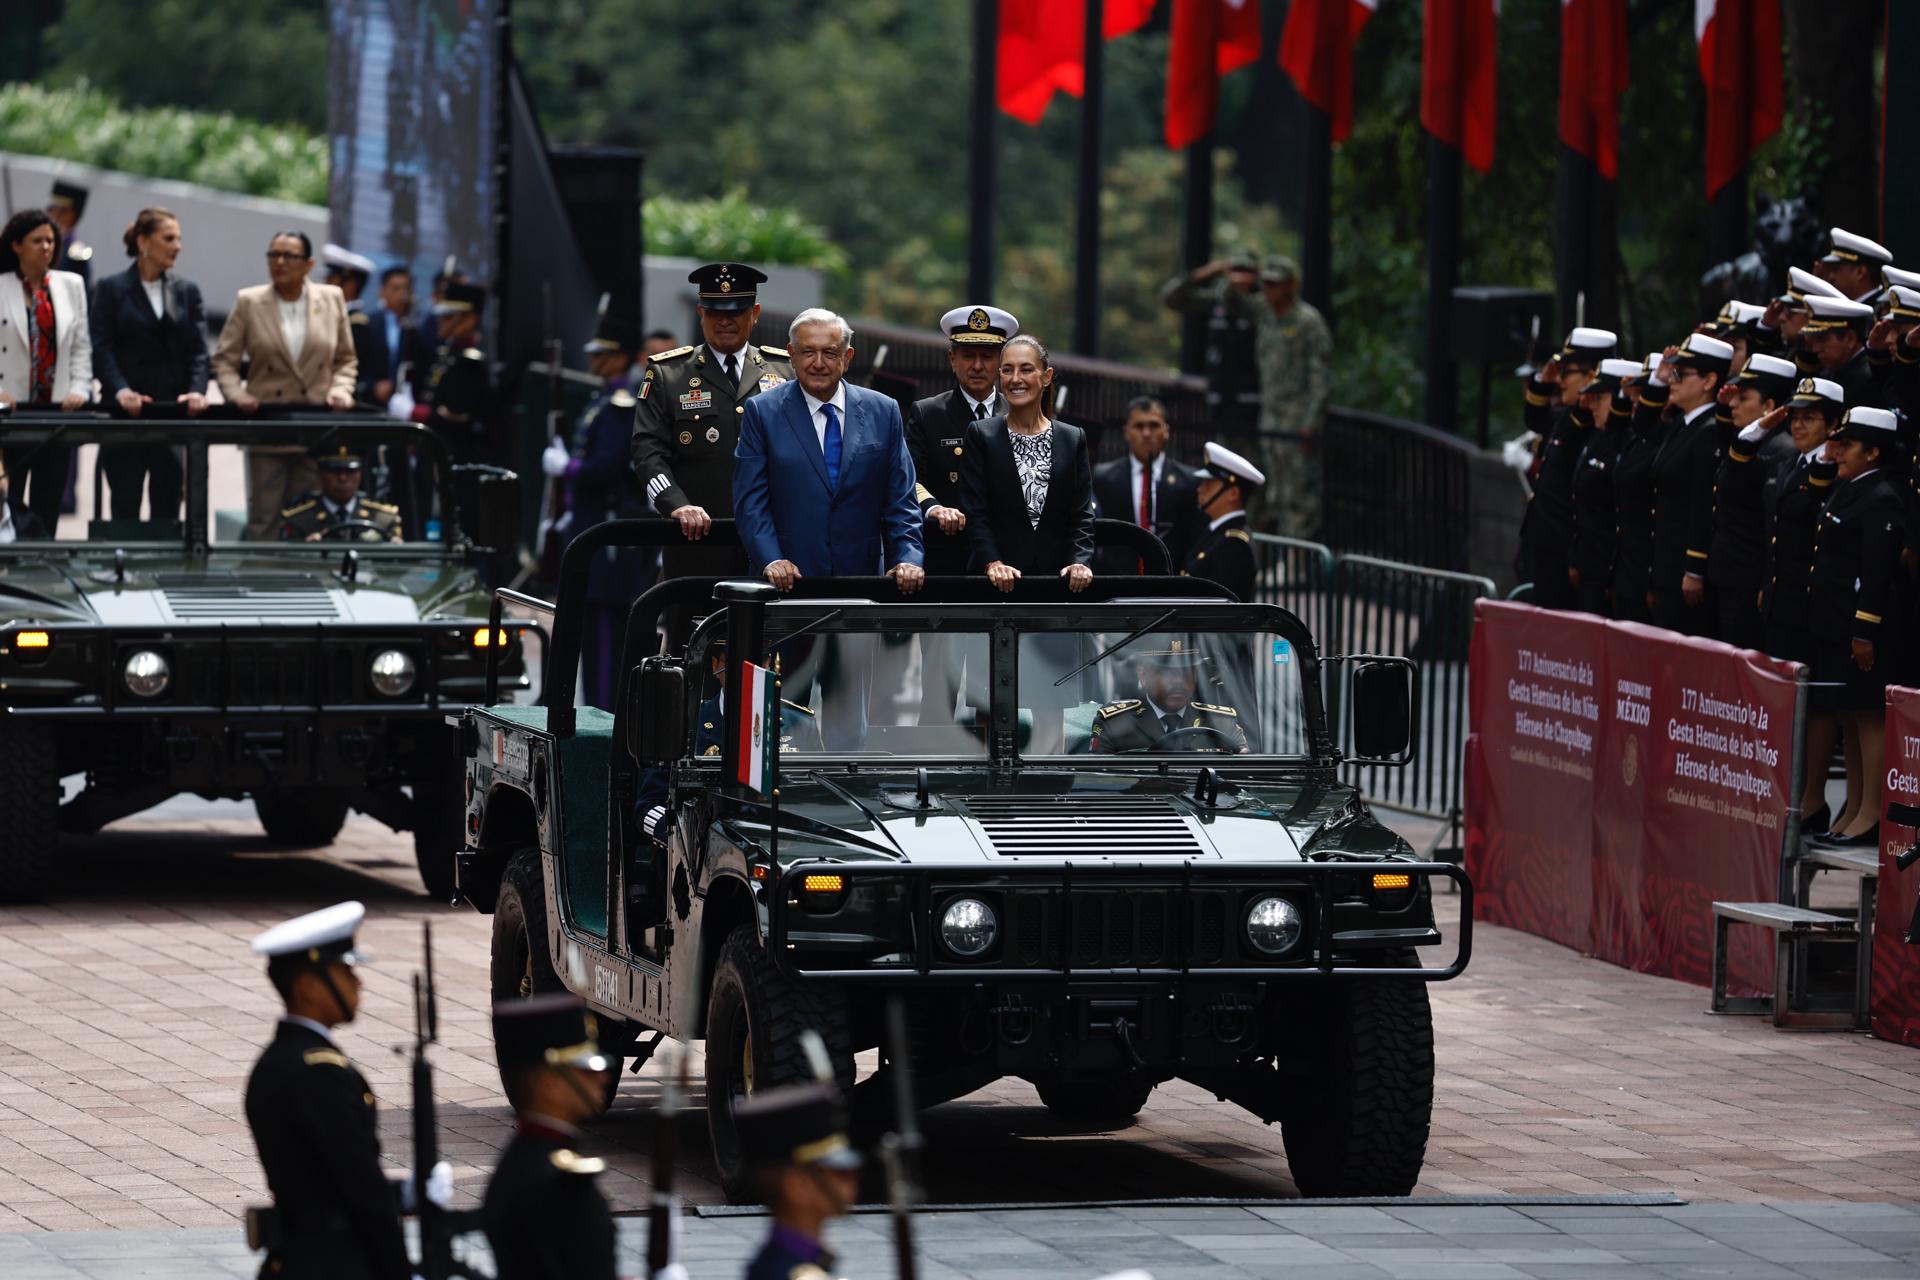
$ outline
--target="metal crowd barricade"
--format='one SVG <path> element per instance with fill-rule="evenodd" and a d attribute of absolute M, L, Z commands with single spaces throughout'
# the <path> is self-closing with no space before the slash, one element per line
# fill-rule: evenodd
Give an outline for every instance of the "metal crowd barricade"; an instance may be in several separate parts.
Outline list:
<path fill-rule="evenodd" d="M 1332 652 L 1332 627 L 1334 618 L 1335 556 L 1331 549 L 1322 544 L 1257 532 L 1252 537 L 1256 568 L 1256 601 L 1286 608 L 1305 623 L 1323 652 Z"/>
<path fill-rule="evenodd" d="M 1336 406 L 1329 409 L 1322 437 L 1323 522 L 1319 534 L 1333 545 L 1399 562 L 1457 571 L 1468 565 L 1471 518 L 1471 465 L 1479 450 L 1471 441 L 1420 424 Z"/>

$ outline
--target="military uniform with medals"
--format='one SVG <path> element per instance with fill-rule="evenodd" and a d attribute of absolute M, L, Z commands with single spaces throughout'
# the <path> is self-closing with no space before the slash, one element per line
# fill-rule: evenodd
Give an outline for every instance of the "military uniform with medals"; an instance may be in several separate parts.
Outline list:
<path fill-rule="evenodd" d="M 375 527 L 354 530 L 346 541 L 377 542 L 398 542 L 404 539 L 399 507 L 364 497 L 357 492 L 343 505 L 334 505 L 318 490 L 301 495 L 293 504 L 280 511 L 280 541 L 304 541 L 350 521 L 363 521 Z M 341 445 L 336 451 L 315 457 L 317 467 L 324 472 L 363 472 L 364 460 Z"/>
<path fill-rule="evenodd" d="M 821 751 L 821 742 L 818 728 L 811 709 L 783 699 L 779 749 L 781 753 Z M 722 751 L 722 739 L 726 731 L 726 717 L 722 711 L 720 694 L 701 703 L 695 734 L 695 754 L 701 756 L 719 756 Z"/>
<path fill-rule="evenodd" d="M 1102 707 L 1095 715 L 1089 749 L 1097 754 L 1153 750 L 1161 739 L 1176 731 L 1192 728 L 1210 728 L 1235 744 L 1235 750 L 1246 751 L 1249 745 L 1234 708 L 1191 701 L 1178 713 L 1155 708 L 1143 699 L 1123 699 Z M 1194 734 L 1173 749 L 1197 752 L 1227 752 L 1226 744 L 1210 734 Z"/>

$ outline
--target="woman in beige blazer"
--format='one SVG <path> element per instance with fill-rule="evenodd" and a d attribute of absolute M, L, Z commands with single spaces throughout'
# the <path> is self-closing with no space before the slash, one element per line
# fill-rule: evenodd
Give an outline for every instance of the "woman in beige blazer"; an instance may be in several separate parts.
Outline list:
<path fill-rule="evenodd" d="M 263 406 L 324 406 L 337 410 L 352 409 L 358 368 L 344 296 L 336 286 L 308 282 L 313 263 L 310 239 L 301 231 L 275 234 L 266 253 L 271 283 L 240 289 L 210 362 L 224 398 L 243 412 L 252 413 Z M 259 446 L 248 450 L 248 539 L 272 540 L 279 514 L 302 494 L 318 488 L 318 473 L 304 446 Z"/>
<path fill-rule="evenodd" d="M 45 211 L 33 209 L 15 214 L 0 232 L 0 409 L 19 404 L 79 409 L 91 400 L 93 381 L 87 293 L 83 280 L 75 273 L 50 269 L 60 250 L 57 228 Z M 74 450 L 71 446 L 44 445 L 26 457 L 17 489 L 25 492 L 25 504 L 49 530 L 56 527 Z"/>

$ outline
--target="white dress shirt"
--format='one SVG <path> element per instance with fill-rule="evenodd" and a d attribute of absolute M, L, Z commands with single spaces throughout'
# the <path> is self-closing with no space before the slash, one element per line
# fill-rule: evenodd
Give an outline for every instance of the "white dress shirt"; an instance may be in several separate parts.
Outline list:
<path fill-rule="evenodd" d="M 1129 454 L 1130 466 L 1130 505 L 1134 507 L 1134 522 L 1149 527 L 1154 521 L 1153 505 L 1157 505 L 1157 490 L 1164 471 L 1165 453 L 1155 456 L 1151 464 L 1152 478 L 1149 501 L 1149 510 L 1142 512 L 1138 510 L 1143 469 L 1150 465 L 1142 463 L 1136 456 Z"/>
<path fill-rule="evenodd" d="M 5 502 L 0 502 L 0 545 L 13 543 L 17 538 L 18 532 L 11 515 L 10 506 Z"/>
<path fill-rule="evenodd" d="M 149 301 L 151 308 L 156 319 L 164 318 L 164 301 L 163 297 L 164 277 L 158 277 L 150 281 L 142 280 L 142 287 Z"/>
<path fill-rule="evenodd" d="M 824 457 L 824 445 L 827 423 L 823 408 L 828 404 L 833 405 L 840 423 L 842 434 L 843 456 L 848 422 L 846 409 L 847 401 L 845 385 L 843 381 L 836 384 L 832 399 L 825 401 L 817 399 L 803 389 L 802 393 L 807 405 L 818 443 Z"/>
<path fill-rule="evenodd" d="M 984 417 L 996 416 L 999 411 L 994 407 L 999 393 L 994 393 L 985 401 L 976 400 L 962 387 L 961 393 L 969 408 L 969 417 L 976 421 Z M 980 412 L 984 408 L 984 415 Z"/>
<path fill-rule="evenodd" d="M 297 1015 L 286 1014 L 281 1021 L 307 1029 L 315 1033 L 330 1044 L 335 1043 L 328 1028 L 316 1021 Z"/>
<path fill-rule="evenodd" d="M 1225 524 L 1234 520 L 1244 518 L 1247 513 L 1243 510 L 1234 510 L 1211 520 L 1209 526 L 1209 532 L 1216 531 Z"/>
<path fill-rule="evenodd" d="M 281 329 L 291 359 L 297 364 L 303 351 L 307 333 L 307 294 L 304 284 L 300 293 L 292 302 L 276 297 Z"/>

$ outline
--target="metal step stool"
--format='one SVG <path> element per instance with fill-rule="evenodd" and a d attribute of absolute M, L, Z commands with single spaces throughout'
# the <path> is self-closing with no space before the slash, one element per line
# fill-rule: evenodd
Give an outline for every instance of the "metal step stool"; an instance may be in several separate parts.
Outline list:
<path fill-rule="evenodd" d="M 1813 1007 L 1795 979 L 1804 970 L 1795 959 L 1810 941 L 1849 942 L 1858 946 L 1863 936 L 1852 919 L 1797 906 L 1762 902 L 1714 902 L 1715 929 L 1712 959 L 1711 1012 L 1726 1014 L 1770 1014 L 1777 1027 L 1852 1029 L 1865 1024 L 1866 1004 L 1857 973 L 1855 996 L 1847 1007 Z M 1732 997 L 1727 994 L 1727 939 L 1729 926 L 1736 922 L 1756 925 L 1771 930 L 1775 936 L 1776 962 L 1774 996 Z"/>

